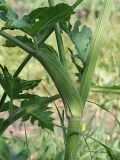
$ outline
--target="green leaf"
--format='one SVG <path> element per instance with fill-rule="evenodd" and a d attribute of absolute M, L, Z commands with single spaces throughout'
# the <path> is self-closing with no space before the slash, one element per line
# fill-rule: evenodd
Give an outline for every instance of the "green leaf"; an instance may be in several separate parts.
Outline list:
<path fill-rule="evenodd" d="M 76 21 L 73 27 L 72 26 L 69 21 L 69 23 L 61 23 L 61 25 L 62 29 L 66 32 L 75 46 L 76 49 L 78 54 L 75 56 L 78 58 L 84 63 L 82 64 L 85 64 L 87 60 L 88 53 L 92 39 L 92 32 L 90 28 L 85 25 L 83 26 L 81 30 L 80 29 L 80 25 L 81 25 L 80 21 Z"/>
<path fill-rule="evenodd" d="M 12 19 L 14 18 L 11 18 L 7 20 L 6 19 L 5 29 L 17 29 L 26 30 L 26 34 L 27 32 L 27 30 L 31 29 L 31 27 L 30 23 L 29 23 L 23 19 L 19 19 L 16 17 L 17 18 Z"/>
<path fill-rule="evenodd" d="M 21 118 L 24 117 L 24 120 L 28 120 L 30 118 L 31 120 L 32 114 L 33 112 L 35 115 L 36 110 L 39 115 L 39 111 L 42 114 L 42 112 L 49 112 L 42 115 L 51 115 L 52 113 L 48 110 L 50 109 L 46 107 L 47 105 L 55 100 L 56 100 L 61 97 L 58 95 L 54 95 L 56 96 L 48 97 L 40 97 L 38 96 L 34 97 L 30 100 L 23 100 L 21 106 L 22 107 L 17 108 L 17 110 L 13 108 L 13 112 L 11 117 L 10 115 L 6 120 L 2 119 L 0 121 L 0 137 L 3 134 L 6 129 L 16 121 Z M 53 130 L 54 124 L 53 125 L 53 120 L 50 116 L 48 117 L 45 116 L 44 119 L 42 116 L 38 118 L 40 119 L 39 123 L 41 124 L 41 122 L 44 129 L 45 127 L 49 129 L 50 127 L 50 130 Z M 46 119 L 48 119 L 49 122 L 48 123 Z M 44 124 L 43 121 L 43 120 L 45 120 Z M 42 121 L 41 119 L 42 117 Z"/>
<path fill-rule="evenodd" d="M 4 22 L 6 19 L 6 18 L 3 13 L 4 12 L 0 12 L 0 20 L 1 18 Z"/>
<path fill-rule="evenodd" d="M 76 33 L 74 40 L 76 51 L 77 49 L 78 53 L 76 56 L 77 58 L 82 59 L 80 60 L 84 63 L 86 63 L 89 49 L 91 43 L 92 37 L 92 32 L 90 28 L 88 28 L 85 24 L 81 30 L 81 32 Z"/>
<path fill-rule="evenodd" d="M 59 4 L 53 7 L 45 7 L 36 9 L 29 14 L 24 16 L 21 18 L 19 18 L 17 14 L 5 3 L 2 3 L 1 5 L 0 3 L 1 19 L 6 21 L 5 25 L 6 26 L 2 28 L 5 29 L 19 29 L 32 36 L 38 35 L 37 34 L 38 32 L 47 28 L 48 30 L 48 27 L 53 27 L 53 25 L 57 22 L 65 21 L 70 19 L 70 16 L 74 13 L 72 7 L 66 4 Z"/>
<path fill-rule="evenodd" d="M 28 159 L 28 151 L 23 149 L 22 151 L 21 151 L 16 155 L 10 158 L 17 160 L 24 160 Z"/>
<path fill-rule="evenodd" d="M 4 0 L 0 0 L 0 4 L 6 4 L 6 1 Z"/>
<path fill-rule="evenodd" d="M 13 100 L 14 99 L 19 99 L 20 94 L 21 96 L 20 92 L 21 93 L 25 90 L 33 89 L 35 87 L 39 84 L 41 80 L 35 80 L 29 81 L 23 80 L 17 77 L 13 77 L 8 71 L 7 67 L 4 67 L 0 66 L 2 70 L 3 74 L 4 75 L 0 74 L 0 83 L 3 88 L 9 97 L 9 98 Z"/>
<path fill-rule="evenodd" d="M 81 66 L 76 62 L 76 58 L 74 54 L 73 55 L 73 51 L 69 48 L 67 49 L 70 51 L 71 55 L 72 62 L 73 62 L 78 71 L 79 72 L 74 74 L 77 76 L 78 80 L 78 82 L 80 82 L 82 75 L 84 67 L 81 65 Z"/>
<path fill-rule="evenodd" d="M 64 21 L 69 20 L 71 15 L 74 13 L 72 7 L 66 4 L 59 4 L 53 7 L 48 7 L 40 8 L 36 9 L 29 14 L 28 16 L 30 20 L 33 25 L 33 26 L 30 32 L 31 35 L 35 35 L 39 31 L 54 25 L 56 22 L 60 22 Z"/>
<path fill-rule="evenodd" d="M 45 105 L 41 106 L 43 105 L 40 105 L 42 100 L 43 100 L 42 98 L 37 96 L 37 97 L 34 98 L 30 100 L 26 100 L 22 101 L 21 106 L 21 107 L 25 107 L 29 109 L 26 110 L 26 113 L 24 117 L 23 116 L 23 121 L 29 120 L 29 118 L 31 122 L 33 125 L 35 121 L 38 121 L 38 126 L 40 126 L 44 129 L 45 128 L 49 129 L 53 131 L 54 129 L 53 118 L 51 116 L 52 112 L 48 110 L 50 110 L 50 108 Z"/>
<path fill-rule="evenodd" d="M 11 103 L 9 100 L 8 102 L 7 102 L 3 104 L 1 110 L 0 108 L 0 112 L 2 112 L 9 111 L 9 107 Z M 14 105 L 13 106 L 14 112 L 17 108 L 18 110 L 18 107 Z"/>
<path fill-rule="evenodd" d="M 120 94 L 120 86 L 119 85 L 117 86 L 118 85 L 114 86 L 116 85 L 110 86 L 98 86 L 92 85 L 90 89 L 91 92 L 98 92 L 112 94 Z"/>
<path fill-rule="evenodd" d="M 5 138 L 0 137 L 0 160 L 8 160 L 9 158 L 9 150 L 8 146 L 5 141 Z"/>
<path fill-rule="evenodd" d="M 33 48 L 33 44 L 32 39 L 27 37 L 27 35 L 23 36 L 16 36 L 15 38 L 21 41 L 25 44 L 28 45 L 28 46 Z M 18 46 L 14 43 L 8 40 L 6 40 L 3 46 L 8 47 L 16 47 Z"/>
<path fill-rule="evenodd" d="M 118 149 L 112 149 L 104 144 L 93 138 L 90 138 L 95 141 L 104 147 L 110 159 L 111 160 L 119 160 L 120 158 L 120 150 Z"/>
<path fill-rule="evenodd" d="M 4 29 L 22 29 L 22 30 L 24 29 L 29 30 L 31 27 L 31 25 L 26 17 L 24 17 L 21 19 L 20 20 L 18 16 L 4 1 L 0 3 L 0 9 L 1 13 L 0 11 L 1 15 L 0 18 L 6 22 L 5 25 L 6 26 L 2 28 Z"/>

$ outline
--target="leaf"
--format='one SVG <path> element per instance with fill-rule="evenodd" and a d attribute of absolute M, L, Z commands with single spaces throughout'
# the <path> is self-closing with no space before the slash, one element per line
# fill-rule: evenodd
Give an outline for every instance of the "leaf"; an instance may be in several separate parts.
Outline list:
<path fill-rule="evenodd" d="M 61 97 L 58 95 L 54 95 L 56 96 L 48 97 L 38 97 L 40 96 L 35 97 L 28 101 L 29 100 L 26 100 L 22 101 L 21 107 L 20 107 L 16 110 L 15 108 L 15 112 L 13 107 L 13 112 L 12 116 L 10 116 L 6 119 L 1 119 L 0 124 L 0 137 L 3 134 L 6 129 L 16 121 L 21 118 L 24 117 L 24 120 L 29 120 L 27 119 L 31 118 L 31 113 L 37 112 L 38 113 L 40 112 L 42 115 L 42 112 L 46 112 L 46 106 L 50 103 L 54 101 L 59 98 Z M 54 124 L 53 125 L 53 120 L 50 116 L 50 119 L 49 117 L 45 117 L 45 118 L 40 121 L 42 121 L 47 118 L 48 120 L 49 118 L 49 120 L 48 124 L 46 120 L 44 127 L 49 128 L 47 129 L 53 130 Z M 49 112 L 49 107 L 48 110 L 47 112 Z M 35 105 L 32 104 L 35 103 Z M 50 111 L 49 115 L 51 113 Z M 33 103 L 32 101 L 33 99 Z M 45 109 L 44 107 L 45 105 Z M 40 107 L 40 111 L 39 109 Z M 49 123 L 49 127 L 48 125 Z"/>
<path fill-rule="evenodd" d="M 21 96 L 20 92 L 21 93 L 25 90 L 33 89 L 35 87 L 39 84 L 41 80 L 35 80 L 29 81 L 23 80 L 17 77 L 13 77 L 8 71 L 7 67 L 2 67 L 0 64 L 0 66 L 2 70 L 3 74 L 4 75 L 0 74 L 0 83 L 3 88 L 9 97 L 9 98 L 13 100 L 14 99 L 19 99 L 20 94 Z"/>
<path fill-rule="evenodd" d="M 92 33 L 90 28 L 88 28 L 85 24 L 85 27 L 84 25 L 81 31 L 82 32 L 77 33 L 74 39 L 75 47 L 78 52 L 79 53 L 75 56 L 80 59 L 81 59 L 83 63 L 86 63 L 89 49 L 91 43 L 92 37 Z"/>
<path fill-rule="evenodd" d="M 39 31 L 52 26 L 57 22 L 61 22 L 64 21 L 69 20 L 71 15 L 74 13 L 72 7 L 66 4 L 60 3 L 62 4 L 59 4 L 53 7 L 48 7 L 38 8 L 31 12 L 28 16 L 30 20 L 33 25 L 33 26 L 30 32 L 31 35 L 35 35 Z"/>
<path fill-rule="evenodd" d="M 112 94 L 120 94 L 120 86 L 118 85 L 114 86 L 116 85 L 110 86 L 98 86 L 92 85 L 90 89 L 90 91 L 94 92 L 98 92 Z"/>
<path fill-rule="evenodd" d="M 80 25 L 81 25 L 80 21 L 76 21 L 73 27 L 72 26 L 69 21 L 69 23 L 61 23 L 61 26 L 63 30 L 67 33 L 71 40 L 74 44 L 78 54 L 76 55 L 75 56 L 80 59 L 83 63 L 84 65 L 86 62 L 87 58 L 89 49 L 92 39 L 92 32 L 90 28 L 85 25 L 82 28 L 80 32 Z"/>
<path fill-rule="evenodd" d="M 71 49 L 69 48 L 67 49 L 70 51 L 71 55 L 72 62 L 73 62 L 78 71 L 79 72 L 74 74 L 78 77 L 78 82 L 80 82 L 82 75 L 84 67 L 77 64 L 75 55 L 73 53 Z"/>
<path fill-rule="evenodd" d="M 8 160 L 9 158 L 9 150 L 8 146 L 5 141 L 5 138 L 0 137 L 0 160 Z"/>
<path fill-rule="evenodd" d="M 110 159 L 111 160 L 120 160 L 120 150 L 118 149 L 112 149 L 104 144 L 95 139 L 90 137 L 90 138 L 98 143 L 104 147 Z"/>
<path fill-rule="evenodd" d="M 27 30 L 31 28 L 31 24 L 29 23 L 28 19 L 24 17 L 21 19 L 19 19 L 17 14 L 7 5 L 5 1 L 1 1 L 0 4 L 0 9 L 1 13 L 0 11 L 1 15 L 0 18 L 6 22 L 5 25 L 6 26 L 2 28 L 5 29 L 23 29 L 21 30 L 25 29 Z"/>
<path fill-rule="evenodd" d="M 9 111 L 9 107 L 11 102 L 9 101 L 7 102 L 2 105 L 2 108 L 0 108 L 0 112 L 2 112 Z M 13 108 L 14 110 L 18 109 L 18 107 L 14 105 L 13 104 Z"/>
<path fill-rule="evenodd" d="M 41 97 L 38 96 L 36 97 L 35 98 L 30 100 L 26 100 L 22 101 L 21 106 L 22 107 L 26 107 L 28 108 L 24 117 L 23 116 L 23 121 L 29 120 L 29 118 L 31 122 L 33 125 L 36 120 L 38 121 L 38 126 L 40 126 L 44 129 L 45 128 L 49 129 L 53 131 L 54 129 L 53 118 L 51 118 L 51 116 L 52 112 L 48 110 L 51 109 L 45 105 L 41 105 L 42 102 L 40 101 L 43 100 Z"/>
<path fill-rule="evenodd" d="M 49 52 L 50 53 L 52 53 L 57 59 L 58 57 L 58 55 L 55 49 L 51 46 L 45 43 L 40 47 L 40 50 L 43 49 Z"/>
<path fill-rule="evenodd" d="M 3 13 L 4 12 L 0 12 L 0 20 L 1 18 L 4 22 L 6 19 L 6 18 Z"/>
<path fill-rule="evenodd" d="M 28 151 L 24 149 L 17 154 L 18 155 L 14 155 L 12 156 L 11 154 L 11 160 L 27 160 L 28 158 Z"/>
<path fill-rule="evenodd" d="M 37 34 L 38 32 L 47 28 L 48 30 L 48 27 L 52 27 L 56 22 L 59 22 L 69 20 L 71 15 L 74 13 L 72 7 L 66 4 L 59 4 L 53 7 L 45 7 L 36 9 L 29 14 L 24 16 L 21 18 L 19 18 L 17 14 L 5 3 L 2 3 L 0 6 L 0 11 L 2 12 L 1 16 L 0 16 L 2 20 L 5 20 L 5 27 L 2 28 L 5 29 L 19 29 L 32 36 L 38 35 Z"/>
<path fill-rule="evenodd" d="M 6 1 L 4 0 L 0 0 L 0 4 L 6 4 Z"/>
<path fill-rule="evenodd" d="M 23 36 L 16 36 L 15 38 L 21 41 L 25 44 L 28 45 L 28 46 L 33 48 L 33 44 L 32 39 L 27 37 L 27 35 Z M 8 47 L 16 47 L 18 46 L 14 43 L 8 40 L 6 40 L 3 46 Z"/>

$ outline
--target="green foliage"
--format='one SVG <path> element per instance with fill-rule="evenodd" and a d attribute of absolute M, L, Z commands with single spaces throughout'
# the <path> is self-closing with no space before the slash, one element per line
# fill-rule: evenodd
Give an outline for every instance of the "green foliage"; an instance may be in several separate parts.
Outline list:
<path fill-rule="evenodd" d="M 92 85 L 91 90 L 91 91 L 96 92 L 108 93 L 112 94 L 115 93 L 113 94 L 118 94 L 119 96 L 120 92 L 120 85 L 108 85 L 98 86 Z"/>
<path fill-rule="evenodd" d="M 1 66 L 1 67 L 3 74 L 0 75 L 0 82 L 5 91 L 9 97 L 11 101 L 4 103 L 0 111 L 3 112 L 3 111 L 7 111 L 11 112 L 12 110 L 12 118 L 14 123 L 15 118 L 16 120 L 23 117 L 23 121 L 30 119 L 30 120 L 33 125 L 36 120 L 38 121 L 38 126 L 42 126 L 40 127 L 45 128 L 52 130 L 53 131 L 54 126 L 53 122 L 53 118 L 51 118 L 51 115 L 52 113 L 47 106 L 48 103 L 52 101 L 52 99 L 50 100 L 46 97 L 40 97 L 36 95 L 27 94 L 22 94 L 23 91 L 27 90 L 32 89 L 37 86 L 40 82 L 41 80 L 28 81 L 20 79 L 21 78 L 15 77 L 14 77 L 9 73 L 7 68 Z M 21 101 L 21 103 L 20 108 L 14 105 L 13 102 L 14 99 L 25 99 Z M 3 123 L 5 122 L 1 121 L 1 125 L 3 125 Z M 6 125 L 9 125 L 9 122 L 8 124 L 6 120 Z M 11 115 L 10 114 L 10 119 L 11 119 Z M 12 120 L 11 122 L 10 125 L 12 122 Z"/>
<path fill-rule="evenodd" d="M 1 84 L 3 88 L 6 92 L 10 99 L 18 99 L 22 96 L 23 99 L 23 95 L 21 93 L 25 90 L 33 89 L 34 88 L 39 84 L 41 80 L 37 80 L 31 81 L 21 80 L 20 78 L 16 77 L 14 77 L 9 73 L 7 68 L 5 67 L 0 66 L 2 70 L 3 74 L 3 76 L 1 73 L 0 78 L 0 84 Z"/>
<path fill-rule="evenodd" d="M 72 7 L 68 6 L 70 5 L 64 4 L 59 4 L 54 7 L 49 7 L 39 8 L 33 11 L 28 15 L 30 20 L 33 25 L 31 32 L 32 35 L 35 35 L 38 31 L 46 28 L 49 27 L 54 24 L 54 23 L 63 21 L 71 19 L 70 18 L 70 17 L 73 13 Z"/>
<path fill-rule="evenodd" d="M 30 29 L 31 27 L 30 22 L 29 24 L 25 18 L 24 16 L 22 19 L 19 19 L 17 14 L 9 7 L 5 1 L 1 1 L 3 2 L 0 2 L 0 10 L 2 13 L 3 16 L 4 14 L 4 18 L 6 22 L 5 24 L 5 28 L 3 29 L 21 29 L 26 28 Z M 3 17 L 0 18 L 3 19 Z"/>
<path fill-rule="evenodd" d="M 111 160 L 119 160 L 120 158 L 120 150 L 114 149 L 109 148 L 109 147 L 102 143 L 97 140 L 93 139 L 95 141 L 104 147 L 110 159 Z"/>
<path fill-rule="evenodd" d="M 80 29 L 80 21 L 76 21 L 73 27 L 73 28 L 72 30 L 72 25 L 70 23 L 63 24 L 63 28 L 65 31 L 67 33 L 74 44 L 77 51 L 77 53 L 76 57 L 80 59 L 83 63 L 84 64 L 86 63 L 89 49 L 91 43 L 92 37 L 92 32 L 90 28 L 85 25 L 83 26 L 81 30 Z"/>
<path fill-rule="evenodd" d="M 38 85 L 41 80 L 27 81 L 14 76 L 10 74 L 7 68 L 1 66 L 2 74 L 0 74 L 0 83 L 3 88 L 5 92 L 9 97 L 10 101 L 5 103 L 4 102 L 4 96 L 1 101 L 5 104 L 1 105 L 1 112 L 6 111 L 10 113 L 7 119 L 0 119 L 0 137 L 8 126 L 12 124 L 20 118 L 24 121 L 30 120 L 33 125 L 37 121 L 39 126 L 54 131 L 54 127 L 53 118 L 51 117 L 52 113 L 49 109 L 48 104 L 57 99 L 61 97 L 63 102 L 66 115 L 68 122 L 68 128 L 65 127 L 64 122 L 64 111 L 62 115 L 58 109 L 58 111 L 64 136 L 65 146 L 65 160 L 76 160 L 80 129 L 80 122 L 83 114 L 83 110 L 87 101 L 88 94 L 90 90 L 92 79 L 100 48 L 104 31 L 109 18 L 112 0 L 105 0 L 104 6 L 100 20 L 94 36 L 93 41 L 92 40 L 92 34 L 91 29 L 86 26 L 87 25 L 82 26 L 78 20 L 73 27 L 69 22 L 71 15 L 74 13 L 73 9 L 83 0 L 79 0 L 71 6 L 63 3 L 55 6 L 49 7 L 37 8 L 27 15 L 25 15 L 21 18 L 7 5 L 6 1 L 2 0 L 0 3 L 0 18 L 5 21 L 5 25 L 0 32 L 1 35 L 7 39 L 4 46 L 9 47 L 14 47 L 18 46 L 27 52 L 39 61 L 47 71 L 54 83 L 60 95 L 53 96 L 49 97 L 41 97 L 36 95 L 32 95 L 24 92 L 34 88 Z M 61 32 L 63 29 L 66 32 L 73 43 L 78 54 L 76 54 L 69 48 L 71 55 L 72 61 L 76 67 L 79 73 L 77 73 L 80 83 L 80 91 L 77 90 L 66 67 L 59 59 L 61 59 L 60 54 L 58 55 L 53 47 L 44 43 L 45 39 L 44 37 L 41 43 L 40 39 L 46 34 L 43 32 L 51 32 L 46 37 L 48 37 L 53 30 L 54 26 L 57 22 L 57 28 L 60 32 L 56 32 L 57 42 L 59 52 L 64 50 L 64 46 L 62 41 Z M 7 29 L 11 30 L 18 29 L 33 37 L 29 39 L 27 35 L 13 37 L 7 33 L 3 31 L 1 31 Z M 116 160 L 117 157 L 113 150 L 101 143 L 100 143 L 106 150 L 110 158 Z M 19 100 L 19 106 L 14 104 L 14 100 Z M 91 151 L 86 139 L 85 140 L 91 156 Z M 77 64 L 77 60 L 82 61 L 82 65 Z M 60 154 L 56 155 L 57 159 L 60 159 Z M 66 61 L 63 51 L 63 61 Z M 50 3 L 53 4 L 53 0 L 49 0 Z M 61 27 L 60 29 L 59 23 L 61 23 Z M 25 61 L 26 64 L 29 61 Z M 66 135 L 66 129 L 68 130 Z M 54 156 L 51 158 L 55 159 Z M 20 66 L 24 67 L 25 65 Z"/>
<path fill-rule="evenodd" d="M 27 35 L 23 36 L 16 36 L 15 38 L 18 40 L 22 41 L 22 42 L 30 47 L 33 47 L 33 44 L 32 39 L 27 37 Z M 8 40 L 6 40 L 3 46 L 8 47 L 17 47 L 17 45 L 12 42 Z"/>
<path fill-rule="evenodd" d="M 1 136 L 0 141 L 0 160 L 8 160 L 9 158 L 9 150 L 8 146 L 5 141 L 5 138 L 2 138 Z"/>
<path fill-rule="evenodd" d="M 45 128 L 47 128 L 53 131 L 54 129 L 53 118 L 50 117 L 52 113 L 53 112 L 49 111 L 50 108 L 45 105 L 43 105 L 41 106 L 42 101 L 45 101 L 43 100 L 47 98 L 44 98 L 36 96 L 36 97 L 29 100 L 26 100 L 22 101 L 21 106 L 21 107 L 26 108 L 27 108 L 25 116 L 23 116 L 23 121 L 25 121 L 29 119 L 30 119 L 30 120 L 33 125 L 36 120 L 38 121 L 38 126 L 40 126 L 44 129 Z"/>
<path fill-rule="evenodd" d="M 59 4 L 54 7 L 48 8 L 50 7 L 38 8 L 36 9 L 29 14 L 22 17 L 24 18 L 20 19 L 16 13 L 9 7 L 5 1 L 2 1 L 0 4 L 1 17 L 0 17 L 3 21 L 5 18 L 5 27 L 2 29 L 18 29 L 22 30 L 32 36 L 36 35 L 38 32 L 48 27 L 50 27 L 54 25 L 54 23 L 62 21 L 69 20 L 70 17 L 73 13 L 73 8 L 66 4 Z M 4 18 L 3 16 L 4 14 Z"/>
<path fill-rule="evenodd" d="M 10 160 L 24 160 L 28 159 L 28 154 L 27 150 L 24 150 L 20 151 L 17 155 L 13 156 L 10 157 Z"/>

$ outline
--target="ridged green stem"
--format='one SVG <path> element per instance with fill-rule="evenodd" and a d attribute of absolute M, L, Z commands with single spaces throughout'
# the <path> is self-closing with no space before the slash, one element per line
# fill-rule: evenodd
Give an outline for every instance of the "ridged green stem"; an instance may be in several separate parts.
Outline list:
<path fill-rule="evenodd" d="M 65 152 L 65 156 L 64 160 L 75 160 L 77 159 L 77 155 L 79 140 L 80 123 L 80 119 L 78 118 L 74 118 L 74 117 L 70 119 L 68 123 L 69 123 L 68 126 L 68 131 L 67 135 L 66 144 L 65 148 L 66 148 Z"/>
<path fill-rule="evenodd" d="M 100 53 L 100 48 L 102 44 L 102 40 L 106 29 L 106 27 L 108 23 L 109 17 L 111 12 L 112 0 L 105 0 L 104 3 L 104 4 L 101 16 L 100 17 L 96 30 L 93 40 L 90 50 L 85 67 L 81 80 L 80 89 L 80 94 L 83 104 L 85 104 L 87 99 L 88 95 L 91 85 L 91 83 L 93 75 L 95 68 L 99 53 Z"/>
<path fill-rule="evenodd" d="M 62 64 L 67 68 L 66 60 L 65 55 L 64 47 L 62 38 L 61 33 L 61 29 L 59 23 L 56 23 L 55 26 L 55 31 L 57 43 L 59 53 L 59 57 Z M 49 4 L 50 7 L 54 6 L 54 1 L 52 0 L 48 0 Z"/>
<path fill-rule="evenodd" d="M 54 54 L 49 52 L 44 48 L 42 49 L 41 49 L 39 53 L 37 53 L 34 57 L 42 64 L 49 74 L 54 82 L 64 103 L 67 116 L 68 117 L 70 118 L 75 116 L 76 117 L 81 117 L 82 115 L 83 110 L 83 106 L 80 99 L 81 99 L 79 95 L 78 91 L 74 86 L 70 77 L 67 71 L 63 65 L 59 62 L 58 58 Z"/>
<path fill-rule="evenodd" d="M 0 34 L 1 35 L 7 39 L 11 41 L 21 48 L 27 52 L 32 56 L 38 60 L 45 68 L 46 69 L 53 80 L 64 102 L 67 112 L 66 112 L 68 117 L 74 116 L 81 117 L 83 110 L 83 105 L 80 99 L 81 99 L 79 95 L 78 90 L 75 88 L 69 75 L 65 68 L 59 61 L 54 54 L 50 54 L 48 53 L 44 50 L 40 53 L 36 53 L 36 51 L 32 48 L 31 48 L 20 41 L 13 37 L 7 33 L 3 31 L 1 31 Z"/>

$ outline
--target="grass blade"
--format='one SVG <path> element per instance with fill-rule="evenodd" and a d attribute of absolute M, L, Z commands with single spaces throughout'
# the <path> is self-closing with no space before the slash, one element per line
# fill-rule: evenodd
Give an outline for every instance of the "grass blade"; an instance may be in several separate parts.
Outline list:
<path fill-rule="evenodd" d="M 92 86 L 90 89 L 91 92 L 96 92 L 107 93 L 111 93 L 114 94 L 112 93 L 116 94 L 120 94 L 120 86 Z"/>

